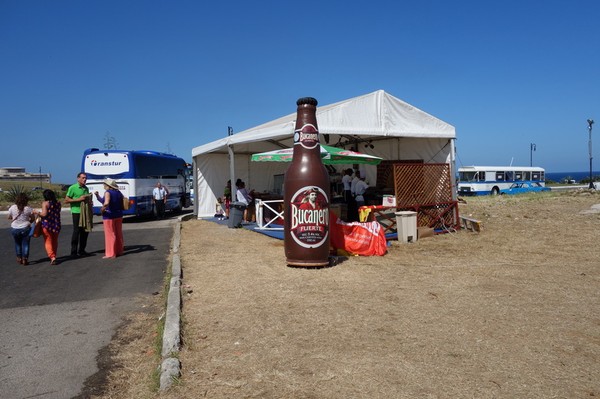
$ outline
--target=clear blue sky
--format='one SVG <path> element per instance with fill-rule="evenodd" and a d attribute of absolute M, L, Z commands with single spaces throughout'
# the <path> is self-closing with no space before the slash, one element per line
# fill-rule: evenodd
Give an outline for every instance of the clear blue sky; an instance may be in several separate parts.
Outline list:
<path fill-rule="evenodd" d="M 535 143 L 534 163 L 552 172 L 585 171 L 589 168 L 587 118 L 597 119 L 594 134 L 595 171 L 600 169 L 600 2 L 595 0 L 421 1 L 211 1 L 54 1 L 0 0 L 0 166 L 19 166 L 52 173 L 54 182 L 74 182 L 84 148 L 102 147 L 107 133 L 117 140 L 118 148 L 169 151 L 191 161 L 192 148 L 225 136 L 229 125 L 237 132 L 295 111 L 296 98 L 313 95 L 323 105 L 381 89 L 455 126 L 457 134 L 458 165 L 502 164 L 529 165 L 530 143 Z"/>

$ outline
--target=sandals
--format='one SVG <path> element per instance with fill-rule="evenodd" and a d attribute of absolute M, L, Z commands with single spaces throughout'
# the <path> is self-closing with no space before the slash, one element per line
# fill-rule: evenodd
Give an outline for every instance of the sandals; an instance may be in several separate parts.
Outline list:
<path fill-rule="evenodd" d="M 51 259 L 50 265 L 57 265 L 56 259 Z"/>
<path fill-rule="evenodd" d="M 25 266 L 27 266 L 29 263 L 27 258 L 22 258 L 22 260 L 21 264 Z"/>
<path fill-rule="evenodd" d="M 20 264 L 22 263 L 22 259 L 21 257 L 17 257 L 16 260 L 17 263 Z"/>

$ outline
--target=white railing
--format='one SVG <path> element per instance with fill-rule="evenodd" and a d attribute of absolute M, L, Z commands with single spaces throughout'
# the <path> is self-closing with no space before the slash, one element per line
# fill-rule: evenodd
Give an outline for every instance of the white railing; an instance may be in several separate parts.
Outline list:
<path fill-rule="evenodd" d="M 283 200 L 268 200 L 264 201 L 260 199 L 255 199 L 256 211 L 256 221 L 257 225 L 256 229 L 269 230 L 283 230 L 283 227 L 275 227 L 269 226 L 279 219 L 282 223 L 284 219 L 283 210 L 276 210 L 270 205 L 278 203 L 283 204 Z M 272 217 L 266 224 L 264 219 L 265 209 L 266 208 L 273 212 L 274 217 Z M 277 207 L 280 209 L 283 207 Z"/>

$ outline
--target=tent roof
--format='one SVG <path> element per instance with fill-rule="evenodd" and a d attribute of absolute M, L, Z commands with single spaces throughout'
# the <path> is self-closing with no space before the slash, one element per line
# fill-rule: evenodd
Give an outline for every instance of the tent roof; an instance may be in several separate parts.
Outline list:
<path fill-rule="evenodd" d="M 343 138 L 348 140 L 355 139 L 370 140 L 375 137 L 455 138 L 455 128 L 439 119 L 381 90 L 317 108 L 317 121 L 320 134 L 338 135 L 337 141 Z M 236 153 L 253 153 L 267 150 L 263 142 L 268 141 L 272 144 L 273 149 L 289 147 L 293 144 L 292 139 L 296 116 L 295 112 L 288 115 L 224 138 L 193 148 L 192 156 L 208 153 L 227 153 L 227 147 L 234 144 Z"/>

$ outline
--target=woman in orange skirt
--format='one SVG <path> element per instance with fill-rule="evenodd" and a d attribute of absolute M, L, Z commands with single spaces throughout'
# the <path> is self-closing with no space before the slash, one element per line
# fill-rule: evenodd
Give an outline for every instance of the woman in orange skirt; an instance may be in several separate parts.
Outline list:
<path fill-rule="evenodd" d="M 57 256 L 58 238 L 61 228 L 61 203 L 57 199 L 54 191 L 47 189 L 43 192 L 43 199 L 41 211 L 39 214 L 42 220 L 42 233 L 44 237 L 44 245 L 52 266 L 57 264 L 56 258 Z"/>
<path fill-rule="evenodd" d="M 105 240 L 105 255 L 102 259 L 113 258 L 123 255 L 124 251 L 124 244 L 122 231 L 123 209 L 123 195 L 119 190 L 118 186 L 115 180 L 111 179 L 105 179 L 103 183 L 105 191 L 103 199 L 96 191 L 95 194 L 97 199 L 103 204 L 101 210 L 102 214 Z"/>

